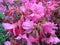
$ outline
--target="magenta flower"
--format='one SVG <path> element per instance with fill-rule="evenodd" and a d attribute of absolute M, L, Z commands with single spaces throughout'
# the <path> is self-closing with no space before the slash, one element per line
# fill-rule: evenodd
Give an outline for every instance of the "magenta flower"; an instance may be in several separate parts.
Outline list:
<path fill-rule="evenodd" d="M 42 3 L 40 2 L 37 4 L 34 3 L 34 5 L 33 3 L 30 9 L 35 13 L 36 13 L 43 16 L 44 14 L 44 7 Z"/>
<path fill-rule="evenodd" d="M 57 33 L 59 30 L 59 24 L 57 24 L 57 26 L 56 28 L 56 24 L 53 23 L 60 23 L 58 22 L 60 21 L 56 22 L 56 20 L 60 20 L 59 19 L 59 17 L 56 17 L 56 14 L 59 15 L 59 10 L 60 2 L 56 0 L 57 1 L 53 0 L 0 0 L 0 12 L 4 12 L 2 13 L 7 17 L 3 18 L 0 18 L 0 21 L 4 29 L 7 33 L 6 36 L 8 33 L 9 37 L 7 40 L 10 39 L 10 41 L 8 41 L 4 42 L 4 45 L 12 45 L 12 43 L 16 43 L 14 44 L 17 45 L 24 45 L 26 40 L 27 44 L 28 45 L 35 45 L 35 44 L 32 43 L 36 43 L 36 45 L 37 45 L 41 45 L 40 44 L 45 42 L 46 43 L 49 45 L 52 45 L 60 42 L 60 39 L 58 39 L 59 37 L 59 33 Z M 52 19 L 51 15 L 52 15 L 58 19 Z M 22 42 L 21 44 L 18 42 L 18 40 Z M 58 27 L 58 30 L 55 30 L 57 27 Z M 9 42 L 12 40 L 13 38 L 13 42 Z M 4 34 L 3 31 L 2 33 Z M 56 9 L 56 13 L 55 11 Z M 1 24 L 0 26 L 1 28 Z M 53 22 L 50 22 L 51 21 Z M 5 22 L 7 23 L 4 23 Z"/>
<path fill-rule="evenodd" d="M 11 45 L 11 42 L 9 41 L 7 41 L 3 44 L 6 45 Z"/>
<path fill-rule="evenodd" d="M 32 42 L 36 42 L 36 40 L 33 36 L 29 35 L 29 40 Z"/>
<path fill-rule="evenodd" d="M 32 13 L 34 14 L 29 15 L 29 16 L 32 20 L 36 22 L 38 20 L 43 16 L 38 14 Z"/>
<path fill-rule="evenodd" d="M 25 12 L 26 9 L 25 6 L 20 6 L 21 11 Z"/>
<path fill-rule="evenodd" d="M 29 1 L 29 0 L 20 0 L 24 3 L 30 2 Z"/>
<path fill-rule="evenodd" d="M 24 35 L 18 34 L 20 35 L 15 38 L 16 39 L 22 39 L 23 38 L 27 40 L 28 39 L 25 33 Z"/>
<path fill-rule="evenodd" d="M 26 34 L 22 35 L 21 34 L 16 38 L 14 39 L 19 39 L 17 40 L 22 39 L 26 39 L 27 43 L 27 45 L 32 45 L 32 42 L 28 39 L 30 38 L 27 38 Z"/>
<path fill-rule="evenodd" d="M 16 26 L 16 24 L 4 23 L 2 23 L 2 24 L 5 30 L 6 28 L 7 30 L 10 29 L 14 29 Z"/>
<path fill-rule="evenodd" d="M 55 31 L 52 29 L 57 27 L 54 26 L 57 26 L 53 23 L 49 22 L 44 22 L 46 23 L 42 24 L 43 31 L 46 33 L 55 34 Z"/>
<path fill-rule="evenodd" d="M 47 7 L 51 10 L 56 10 L 57 4 L 56 2 L 50 1 L 48 2 L 47 3 Z"/>
<path fill-rule="evenodd" d="M 4 0 L 4 2 L 9 2 L 11 4 L 15 3 L 14 2 L 14 0 Z"/>
<path fill-rule="evenodd" d="M 60 42 L 60 39 L 59 39 L 56 37 L 51 36 L 47 41 L 48 44 L 51 43 L 55 44 L 59 42 Z"/>
<path fill-rule="evenodd" d="M 6 7 L 4 6 L 0 3 L 0 11 L 5 12 L 6 11 Z"/>
<path fill-rule="evenodd" d="M 35 14 L 41 15 L 39 16 L 44 16 L 44 12 L 45 8 L 42 3 L 42 2 L 37 3 L 39 4 L 29 2 L 27 4 L 26 2 L 24 6 L 26 9 L 33 10 L 31 11 Z M 25 10 L 24 7 L 23 9 Z M 35 1 L 36 0 L 34 0 L 34 1 Z M 27 13 L 27 12 L 26 11 L 26 13 Z"/>
<path fill-rule="evenodd" d="M 0 2 L 3 2 L 3 0 L 0 0 Z"/>
<path fill-rule="evenodd" d="M 14 0 L 8 0 L 9 2 L 10 3 L 14 3 Z"/>
<path fill-rule="evenodd" d="M 27 20 L 24 22 L 23 21 L 22 28 L 24 29 L 28 32 L 31 32 L 34 28 L 35 23 L 33 21 Z"/>
<path fill-rule="evenodd" d="M 9 10 L 16 8 L 13 6 L 8 5 L 10 6 L 8 6 Z"/>
<path fill-rule="evenodd" d="M 24 21 L 22 25 L 23 29 L 27 30 L 32 29 L 34 28 L 34 24 L 33 21 L 26 20 L 25 23 Z"/>
<path fill-rule="evenodd" d="M 49 38 L 43 38 L 42 41 L 44 41 L 48 44 L 55 44 L 60 42 L 60 38 L 59 40 L 57 37 L 50 36 Z"/>

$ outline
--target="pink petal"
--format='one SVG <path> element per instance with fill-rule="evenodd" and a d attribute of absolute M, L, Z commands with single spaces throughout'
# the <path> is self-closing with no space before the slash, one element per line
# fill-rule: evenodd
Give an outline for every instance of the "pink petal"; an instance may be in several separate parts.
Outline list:
<path fill-rule="evenodd" d="M 30 35 L 29 38 L 29 39 L 31 42 L 35 42 L 36 41 L 34 37 Z"/>
<path fill-rule="evenodd" d="M 59 39 L 56 37 L 51 36 L 47 41 L 47 43 L 51 43 L 55 44 L 59 42 L 60 42 L 60 39 Z"/>
<path fill-rule="evenodd" d="M 11 45 L 11 42 L 10 41 L 6 41 L 5 43 L 4 41 L 4 45 Z"/>
<path fill-rule="evenodd" d="M 27 45 L 32 45 L 32 42 L 28 39 L 27 41 Z"/>
<path fill-rule="evenodd" d="M 0 2 L 3 2 L 3 0 L 0 0 Z"/>
<path fill-rule="evenodd" d="M 16 27 L 16 24 L 4 23 L 2 23 L 2 24 L 5 30 L 6 29 L 12 29 Z"/>

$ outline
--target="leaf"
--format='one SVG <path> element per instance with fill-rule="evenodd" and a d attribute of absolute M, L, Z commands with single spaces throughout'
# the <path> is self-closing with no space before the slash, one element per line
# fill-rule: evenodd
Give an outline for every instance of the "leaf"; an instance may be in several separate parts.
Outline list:
<path fill-rule="evenodd" d="M 8 35 L 6 35 L 7 33 L 4 29 L 2 25 L 2 23 L 0 23 L 0 45 L 3 45 L 6 40 L 8 39 Z"/>
<path fill-rule="evenodd" d="M 1 30 L 4 31 L 4 29 L 2 25 L 2 23 L 0 23 L 0 32 Z"/>
<path fill-rule="evenodd" d="M 0 12 L 0 18 L 5 18 L 5 14 L 4 16 L 3 12 Z"/>

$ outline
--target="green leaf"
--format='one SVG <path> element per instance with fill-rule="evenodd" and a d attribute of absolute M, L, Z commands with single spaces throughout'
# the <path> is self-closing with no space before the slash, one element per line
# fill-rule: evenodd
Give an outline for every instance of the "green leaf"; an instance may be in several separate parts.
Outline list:
<path fill-rule="evenodd" d="M 4 16 L 3 12 L 0 12 L 0 18 L 5 18 L 5 14 Z"/>
<path fill-rule="evenodd" d="M 4 29 L 2 25 L 2 23 L 0 23 L 0 45 L 3 45 L 4 43 L 9 37 L 10 36 L 6 35 L 7 33 Z"/>
<path fill-rule="evenodd" d="M 4 29 L 2 25 L 2 23 L 0 23 L 0 30 L 4 31 Z"/>

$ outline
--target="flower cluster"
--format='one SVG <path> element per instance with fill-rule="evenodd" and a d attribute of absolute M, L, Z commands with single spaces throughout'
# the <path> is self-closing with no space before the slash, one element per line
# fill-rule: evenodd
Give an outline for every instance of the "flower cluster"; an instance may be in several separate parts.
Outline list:
<path fill-rule="evenodd" d="M 56 45 L 57 43 L 60 43 L 60 38 L 59 39 L 56 32 L 58 32 L 60 36 L 60 31 L 59 31 L 60 29 L 57 29 L 60 28 L 60 27 L 57 26 L 59 24 L 54 21 L 57 21 L 52 19 L 52 16 L 56 16 L 57 17 L 57 15 L 58 15 L 58 18 L 60 14 L 59 12 L 60 12 L 60 11 L 57 11 L 57 10 L 60 10 L 60 5 L 59 4 L 60 4 L 60 1 L 57 0 L 0 0 L 0 11 L 3 14 L 3 16 L 6 16 L 4 18 L 1 18 L 2 21 L 2 26 L 3 26 L 5 32 L 6 30 L 7 33 L 9 38 L 4 43 L 4 45 L 45 45 L 46 44 L 46 45 Z M 59 13 L 59 15 L 58 14 L 55 14 L 56 11 Z M 56 19 L 58 19 L 56 18 Z M 54 17 L 53 18 L 54 18 Z M 59 18 L 60 19 L 60 18 Z M 44 43 L 44 44 L 43 44 Z"/>

